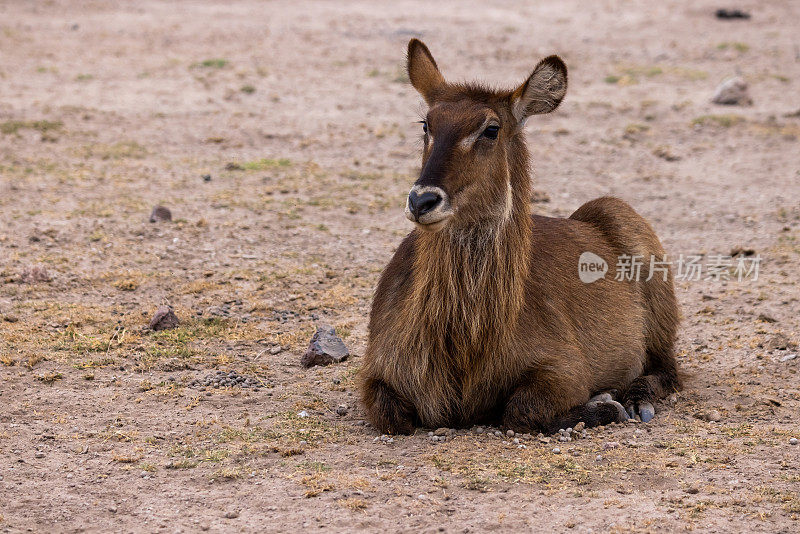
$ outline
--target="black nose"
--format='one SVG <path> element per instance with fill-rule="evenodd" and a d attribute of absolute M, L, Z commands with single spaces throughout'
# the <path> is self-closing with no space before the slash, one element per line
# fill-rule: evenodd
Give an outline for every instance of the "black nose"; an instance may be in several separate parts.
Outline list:
<path fill-rule="evenodd" d="M 442 197 L 438 194 L 431 192 L 425 192 L 418 195 L 415 191 L 411 191 L 408 198 L 409 209 L 416 219 L 429 212 L 435 209 L 438 204 L 442 201 Z"/>

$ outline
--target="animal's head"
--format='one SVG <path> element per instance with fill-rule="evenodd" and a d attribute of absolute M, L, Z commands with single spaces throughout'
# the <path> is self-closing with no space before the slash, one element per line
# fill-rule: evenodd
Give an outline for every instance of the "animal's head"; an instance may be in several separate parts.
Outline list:
<path fill-rule="evenodd" d="M 552 112 L 563 99 L 567 88 L 567 68 L 558 56 L 550 56 L 540 61 L 525 82 L 514 90 L 496 91 L 473 85 L 448 83 L 441 74 L 431 53 L 421 41 L 413 39 L 409 42 L 407 68 L 411 83 L 428 104 L 428 110 L 422 125 L 424 143 L 421 172 L 407 199 L 406 216 L 424 230 L 437 231 L 449 224 L 471 225 L 500 220 L 510 217 L 512 197 L 510 163 L 515 151 L 524 150 L 521 131 L 528 116 Z"/>

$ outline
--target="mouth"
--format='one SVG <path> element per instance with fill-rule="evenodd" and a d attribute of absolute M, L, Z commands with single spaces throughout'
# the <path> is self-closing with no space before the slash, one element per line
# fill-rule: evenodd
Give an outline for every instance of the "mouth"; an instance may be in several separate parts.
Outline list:
<path fill-rule="evenodd" d="M 440 230 L 445 227 L 450 217 L 446 216 L 436 221 L 430 222 L 423 222 L 414 220 L 412 215 L 410 218 L 414 223 L 416 227 L 424 231 L 431 232 L 435 232 Z"/>

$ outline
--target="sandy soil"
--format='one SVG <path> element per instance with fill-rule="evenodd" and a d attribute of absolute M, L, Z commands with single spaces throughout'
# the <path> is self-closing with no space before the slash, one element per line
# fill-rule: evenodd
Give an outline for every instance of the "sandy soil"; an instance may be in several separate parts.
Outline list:
<path fill-rule="evenodd" d="M 716 21 L 717 2 L 500 2 L 428 3 L 399 0 L 379 8 L 367 2 L 134 2 L 0 1 L 0 532 L 110 531 L 145 532 L 336 530 L 481 532 L 489 530 L 795 532 L 800 528 L 800 447 L 789 442 L 800 435 L 798 357 L 800 246 L 800 48 L 798 2 L 735 2 L 754 16 L 748 21 Z M 364 350 L 371 293 L 382 268 L 409 227 L 401 208 L 418 166 L 420 100 L 408 84 L 402 66 L 407 39 L 422 35 L 449 78 L 520 83 L 541 56 L 558 52 L 570 67 L 570 91 L 560 111 L 527 124 L 537 187 L 550 201 L 531 204 L 540 213 L 566 216 L 587 200 L 607 193 L 624 198 L 652 222 L 671 255 L 729 255 L 736 246 L 752 249 L 762 257 L 758 281 L 679 281 L 677 290 L 684 314 L 678 358 L 690 377 L 685 390 L 659 407 L 654 422 L 593 429 L 586 438 L 564 443 L 501 437 L 466 430 L 434 443 L 425 431 L 384 441 L 363 421 L 353 382 Z M 298 363 L 316 323 L 334 324 L 354 355 L 340 365 L 303 370 Z M 716 84 L 738 72 L 749 82 L 754 106 L 724 107 L 709 103 Z M 261 389 L 189 387 L 190 381 L 230 369 L 259 380 Z M 144 329 L 158 304 L 170 303 L 183 322 L 177 330 L 153 333 Z M 147 222 L 156 203 L 172 209 L 173 222 Z"/>

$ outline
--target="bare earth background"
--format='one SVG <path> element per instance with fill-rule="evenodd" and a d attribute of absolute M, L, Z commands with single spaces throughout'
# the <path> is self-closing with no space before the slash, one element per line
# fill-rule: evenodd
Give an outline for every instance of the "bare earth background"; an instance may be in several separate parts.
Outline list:
<path fill-rule="evenodd" d="M 753 13 L 748 21 L 718 21 L 713 14 L 720 2 L 405 2 L 129 2 L 0 1 L 0 531 L 275 531 L 300 529 L 478 532 L 490 530 L 796 532 L 800 529 L 800 447 L 789 442 L 800 435 L 800 358 L 788 359 L 800 337 L 800 150 L 800 3 L 743 1 L 730 5 Z M 623 197 L 652 222 L 670 254 L 730 254 L 735 247 L 753 248 L 763 259 L 758 282 L 681 281 L 676 289 L 684 312 L 678 359 L 690 376 L 685 390 L 660 406 L 653 422 L 591 430 L 587 438 L 565 443 L 512 439 L 463 430 L 440 443 L 421 430 L 414 436 L 380 440 L 363 418 L 353 384 L 366 341 L 366 319 L 378 274 L 410 226 L 401 213 L 405 195 L 417 174 L 421 103 L 402 70 L 409 37 L 423 36 L 447 77 L 512 85 L 522 81 L 541 56 L 558 52 L 570 67 L 570 92 L 558 112 L 528 121 L 536 189 L 551 200 L 531 204 L 539 213 L 566 216 L 588 199 L 607 194 Z M 303 370 L 298 363 L 316 323 L 334 324 L 354 355 L 340 365 Z M 721 107 L 709 103 L 716 84 L 738 72 L 751 84 L 752 107 Z M 220 369 L 255 378 L 263 388 L 196 388 L 188 384 Z M 170 302 L 183 322 L 177 330 L 154 333 L 144 330 L 157 305 Z M 173 222 L 148 223 L 150 209 L 159 202 L 172 209 Z"/>

